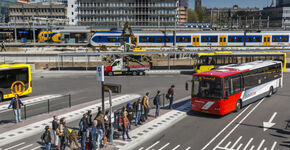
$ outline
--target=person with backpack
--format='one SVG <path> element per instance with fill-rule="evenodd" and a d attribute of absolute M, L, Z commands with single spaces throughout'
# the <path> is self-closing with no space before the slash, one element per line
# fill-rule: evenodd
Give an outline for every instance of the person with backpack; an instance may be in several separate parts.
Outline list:
<path fill-rule="evenodd" d="M 21 118 L 21 106 L 23 106 L 23 104 L 21 100 L 20 99 L 18 94 L 15 95 L 15 96 L 11 101 L 8 107 L 9 110 L 11 107 L 12 106 L 14 113 L 16 123 L 17 125 L 17 123 L 22 121 Z"/>
<path fill-rule="evenodd" d="M 173 104 L 175 92 L 174 91 L 175 85 L 171 85 L 171 88 L 168 89 L 168 92 L 166 96 L 170 103 L 169 104 L 169 109 L 172 109 L 173 108 Z"/>
<path fill-rule="evenodd" d="M 135 125 L 137 126 L 138 124 L 141 125 L 140 120 L 140 119 L 142 112 L 142 106 L 143 108 L 142 103 L 142 99 L 140 98 L 138 98 L 138 101 L 137 101 L 135 109 L 136 111 Z"/>
<path fill-rule="evenodd" d="M 88 119 L 87 121 L 88 116 L 87 114 L 83 114 L 83 118 L 80 120 L 79 125 L 79 129 L 81 133 L 81 146 L 82 150 L 86 150 L 85 145 L 87 137 L 87 130 L 89 126 L 88 125 Z"/>
<path fill-rule="evenodd" d="M 147 92 L 145 96 L 143 98 L 144 114 L 145 122 L 148 118 L 148 115 L 150 107 L 149 100 L 149 92 Z"/>
<path fill-rule="evenodd" d="M 155 118 L 159 116 L 160 109 L 161 103 L 160 95 L 161 97 L 160 93 L 160 89 L 159 91 L 158 89 L 157 94 L 154 99 L 153 102 L 156 107 Z"/>
<path fill-rule="evenodd" d="M 42 134 L 41 139 L 43 143 L 44 141 L 45 146 L 45 150 L 50 150 L 51 146 L 51 142 L 50 127 L 48 126 L 45 127 L 45 132 Z"/>
<path fill-rule="evenodd" d="M 59 126 L 58 120 L 58 116 L 53 116 L 52 127 L 54 139 L 54 145 L 56 149 L 59 149 L 60 147 L 58 143 L 59 143 L 59 139 L 56 131 Z"/>

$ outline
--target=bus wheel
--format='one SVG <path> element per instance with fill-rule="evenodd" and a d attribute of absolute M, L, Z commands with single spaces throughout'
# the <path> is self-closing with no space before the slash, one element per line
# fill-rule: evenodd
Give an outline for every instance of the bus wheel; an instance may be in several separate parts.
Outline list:
<path fill-rule="evenodd" d="M 236 104 L 236 108 L 235 112 L 238 112 L 241 108 L 241 100 L 238 100 Z"/>
<path fill-rule="evenodd" d="M 144 75 L 144 72 L 140 71 L 142 72 L 139 72 L 139 75 L 142 76 Z"/>
<path fill-rule="evenodd" d="M 3 102 L 3 95 L 0 91 L 0 102 Z"/>
<path fill-rule="evenodd" d="M 268 97 L 271 97 L 273 94 L 273 87 L 271 86 L 268 93 Z"/>
<path fill-rule="evenodd" d="M 137 74 L 137 72 L 135 71 L 131 74 L 134 76 L 138 75 Z"/>
<path fill-rule="evenodd" d="M 108 72 L 109 77 L 110 76 L 113 76 L 113 72 L 109 71 L 111 72 Z"/>

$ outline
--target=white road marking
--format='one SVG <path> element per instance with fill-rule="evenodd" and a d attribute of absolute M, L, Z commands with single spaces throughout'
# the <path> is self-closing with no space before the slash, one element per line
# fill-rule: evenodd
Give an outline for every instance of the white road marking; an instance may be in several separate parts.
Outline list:
<path fill-rule="evenodd" d="M 250 150 L 253 150 L 255 146 L 253 145 Z"/>
<path fill-rule="evenodd" d="M 260 150 L 262 146 L 265 141 L 264 139 L 263 139 L 257 149 L 258 150 Z"/>
<path fill-rule="evenodd" d="M 140 149 L 139 147 L 139 150 L 143 150 L 144 148 L 145 147 L 141 147 Z"/>
<path fill-rule="evenodd" d="M 222 143 L 223 143 L 226 138 L 230 135 L 231 135 L 231 133 L 245 120 L 258 106 L 264 101 L 264 97 L 261 101 L 260 99 L 260 102 L 246 115 L 233 129 L 222 139 L 214 149 L 214 150 Z"/>
<path fill-rule="evenodd" d="M 22 150 L 29 147 L 33 145 L 34 144 L 30 144 L 28 145 L 23 147 L 17 150 Z"/>
<path fill-rule="evenodd" d="M 159 143 L 161 142 L 159 141 L 156 142 L 152 145 L 146 149 L 144 150 L 149 150 L 150 149 Z"/>
<path fill-rule="evenodd" d="M 267 150 L 267 147 L 265 147 L 264 150 Z"/>
<path fill-rule="evenodd" d="M 272 146 L 271 149 L 272 150 L 274 150 L 277 143 L 276 141 L 275 141 Z"/>
<path fill-rule="evenodd" d="M 20 143 L 11 147 L 10 147 L 3 150 L 9 150 L 19 146 L 25 144 L 25 142 L 21 142 L 23 143 Z"/>
<path fill-rule="evenodd" d="M 171 150 L 175 150 L 179 147 L 181 146 L 179 145 L 176 146 L 176 147 Z"/>
<path fill-rule="evenodd" d="M 244 144 L 240 144 L 236 150 L 239 150 L 242 146 Z"/>
<path fill-rule="evenodd" d="M 159 148 L 159 150 L 161 150 L 168 146 L 170 143 L 168 143 L 163 146 L 164 147 Z"/>
<path fill-rule="evenodd" d="M 42 147 L 43 146 L 38 146 L 32 149 L 30 150 L 36 150 Z"/>
<path fill-rule="evenodd" d="M 228 147 L 231 143 L 232 142 L 228 142 L 228 144 L 224 147 L 227 148 L 228 148 Z"/>
<path fill-rule="evenodd" d="M 251 138 L 246 145 L 243 150 L 247 150 L 247 148 L 250 144 L 252 142 L 253 138 Z"/>
<path fill-rule="evenodd" d="M 187 150 L 191 149 L 191 147 L 189 147 L 185 150 Z"/>
<path fill-rule="evenodd" d="M 250 108 L 251 105 L 250 105 L 246 108 L 244 109 L 246 110 L 244 110 L 237 116 L 224 128 L 208 143 L 206 144 L 208 145 L 206 145 L 201 149 L 204 150 L 219 136 L 220 136 L 220 134 L 224 132 L 233 122 L 237 119 L 249 108 Z"/>
<path fill-rule="evenodd" d="M 237 145 L 240 140 L 241 140 L 242 136 L 240 136 L 236 142 L 235 142 L 231 148 L 232 149 Z"/>

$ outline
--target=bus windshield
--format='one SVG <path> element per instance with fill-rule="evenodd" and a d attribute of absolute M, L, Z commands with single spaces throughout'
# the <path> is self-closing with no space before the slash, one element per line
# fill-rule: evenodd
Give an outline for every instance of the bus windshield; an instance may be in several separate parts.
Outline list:
<path fill-rule="evenodd" d="M 194 76 L 193 79 L 192 96 L 195 97 L 211 99 L 219 100 L 222 99 L 223 95 L 222 84 L 222 79 L 218 77 L 206 76 Z"/>

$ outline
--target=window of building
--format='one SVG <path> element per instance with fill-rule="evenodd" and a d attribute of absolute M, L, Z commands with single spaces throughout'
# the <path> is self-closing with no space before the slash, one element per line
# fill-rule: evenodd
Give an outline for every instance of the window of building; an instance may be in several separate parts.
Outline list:
<path fill-rule="evenodd" d="M 74 22 L 74 19 L 72 19 L 72 22 Z"/>
<path fill-rule="evenodd" d="M 71 5 L 71 8 L 75 7 L 73 6 L 75 5 Z"/>

